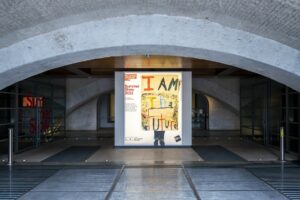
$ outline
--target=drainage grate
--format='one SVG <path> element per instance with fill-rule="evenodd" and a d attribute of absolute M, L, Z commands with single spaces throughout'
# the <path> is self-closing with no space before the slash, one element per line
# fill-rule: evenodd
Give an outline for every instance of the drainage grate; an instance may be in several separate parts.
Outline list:
<path fill-rule="evenodd" d="M 284 167 L 276 166 L 278 167 L 257 168 L 249 168 L 248 170 L 267 183 L 275 189 L 280 192 L 288 198 L 293 200 L 300 199 L 300 168 L 298 167 Z"/>
<path fill-rule="evenodd" d="M 56 172 L 58 170 L 54 167 L 48 167 L 42 166 L 44 167 L 34 166 L 15 166 L 10 169 L 9 167 L 5 166 L 1 166 L 0 169 L 0 199 L 16 199 L 18 198 L 36 186 L 50 176 Z"/>

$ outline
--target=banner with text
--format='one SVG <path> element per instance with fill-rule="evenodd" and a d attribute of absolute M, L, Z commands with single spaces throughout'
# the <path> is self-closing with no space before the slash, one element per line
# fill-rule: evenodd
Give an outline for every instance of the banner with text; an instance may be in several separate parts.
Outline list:
<path fill-rule="evenodd" d="M 124 72 L 125 114 L 125 138 L 124 145 L 168 146 L 181 145 L 182 141 L 182 73 L 180 72 Z"/>

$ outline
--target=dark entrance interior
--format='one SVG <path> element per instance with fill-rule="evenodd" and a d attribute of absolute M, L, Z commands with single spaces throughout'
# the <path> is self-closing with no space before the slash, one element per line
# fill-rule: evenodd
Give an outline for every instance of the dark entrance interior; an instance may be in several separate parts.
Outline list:
<path fill-rule="evenodd" d="M 102 94 L 98 97 L 97 108 L 97 136 L 100 137 L 110 137 L 110 138 L 114 137 L 114 126 L 115 114 L 114 95 L 114 91 L 110 91 L 103 94 Z"/>
<path fill-rule="evenodd" d="M 209 123 L 208 119 L 209 115 L 209 110 L 208 101 L 206 97 L 202 94 L 200 92 L 194 91 L 193 90 L 192 99 L 192 128 L 196 130 L 208 130 L 209 128 Z"/>

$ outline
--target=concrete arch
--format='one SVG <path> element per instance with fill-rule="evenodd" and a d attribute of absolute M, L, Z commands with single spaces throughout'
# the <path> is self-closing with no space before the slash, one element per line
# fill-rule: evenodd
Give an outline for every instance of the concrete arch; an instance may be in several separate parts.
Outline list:
<path fill-rule="evenodd" d="M 218 93 L 210 92 L 210 94 L 209 95 L 206 89 L 202 90 L 201 87 L 197 87 L 201 90 L 199 90 L 193 86 L 193 90 L 194 92 L 202 94 L 207 100 L 208 108 L 208 130 L 226 130 L 235 131 L 240 129 L 240 116 L 239 109 L 234 108 L 237 106 L 234 103 L 232 104 L 227 101 L 226 95 L 224 96 L 224 94 L 219 95 Z M 224 90 L 224 87 L 219 89 Z M 224 97 L 224 98 L 220 98 L 220 97 Z"/>
<path fill-rule="evenodd" d="M 156 15 L 144 15 L 140 16 L 132 15 L 122 17 L 110 18 L 97 21 L 92 21 L 70 26 L 23 40 L 0 50 L 0 89 L 39 73 L 65 65 L 81 61 L 112 56 L 147 54 L 172 55 L 177 56 L 190 57 L 215 61 L 231 65 L 263 75 L 289 86 L 300 91 L 300 84 L 298 84 L 300 79 L 300 54 L 299 50 L 289 47 L 281 43 L 247 32 L 234 29 L 206 20 L 176 16 Z"/>
<path fill-rule="evenodd" d="M 114 90 L 114 79 L 112 78 L 103 78 L 101 79 L 68 79 L 67 82 L 67 100 L 68 104 L 66 105 L 67 109 L 66 112 L 66 116 L 68 116 L 82 106 L 87 103 L 95 99 L 98 99 L 99 96 L 106 93 Z"/>
<path fill-rule="evenodd" d="M 221 102 L 225 105 L 229 107 L 232 112 L 239 116 L 240 105 L 239 84 L 239 80 L 237 79 L 212 78 L 211 78 L 194 78 L 192 84 L 192 86 L 193 90 L 197 91 L 205 95 L 212 97 Z"/>
<path fill-rule="evenodd" d="M 220 99 L 218 95 L 212 94 L 214 95 L 210 95 L 210 94 L 205 92 L 202 90 L 196 90 L 193 88 L 194 91 L 199 93 L 206 97 L 209 97 L 213 99 L 223 105 L 235 115 L 239 117 L 240 113 L 238 108 L 237 110 L 235 107 L 235 104 L 234 106 L 227 102 L 225 101 L 227 100 Z"/>
<path fill-rule="evenodd" d="M 110 91 L 114 90 L 114 79 L 112 78 L 91 79 L 81 78 L 71 78 L 66 81 L 67 86 L 66 97 L 67 101 L 66 110 L 66 127 L 68 131 L 81 130 L 95 131 L 97 127 L 97 103 L 99 95 L 106 93 Z"/>

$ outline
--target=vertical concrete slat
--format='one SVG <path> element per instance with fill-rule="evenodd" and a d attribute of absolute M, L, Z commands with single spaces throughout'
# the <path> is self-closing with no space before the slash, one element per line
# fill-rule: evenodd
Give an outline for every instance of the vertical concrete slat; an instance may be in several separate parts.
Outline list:
<path fill-rule="evenodd" d="M 124 72 L 115 72 L 115 138 L 114 136 L 115 142 L 114 146 L 123 146 L 124 144 L 124 128 L 125 130 L 124 121 L 124 96 L 124 82 L 123 78 Z"/>

